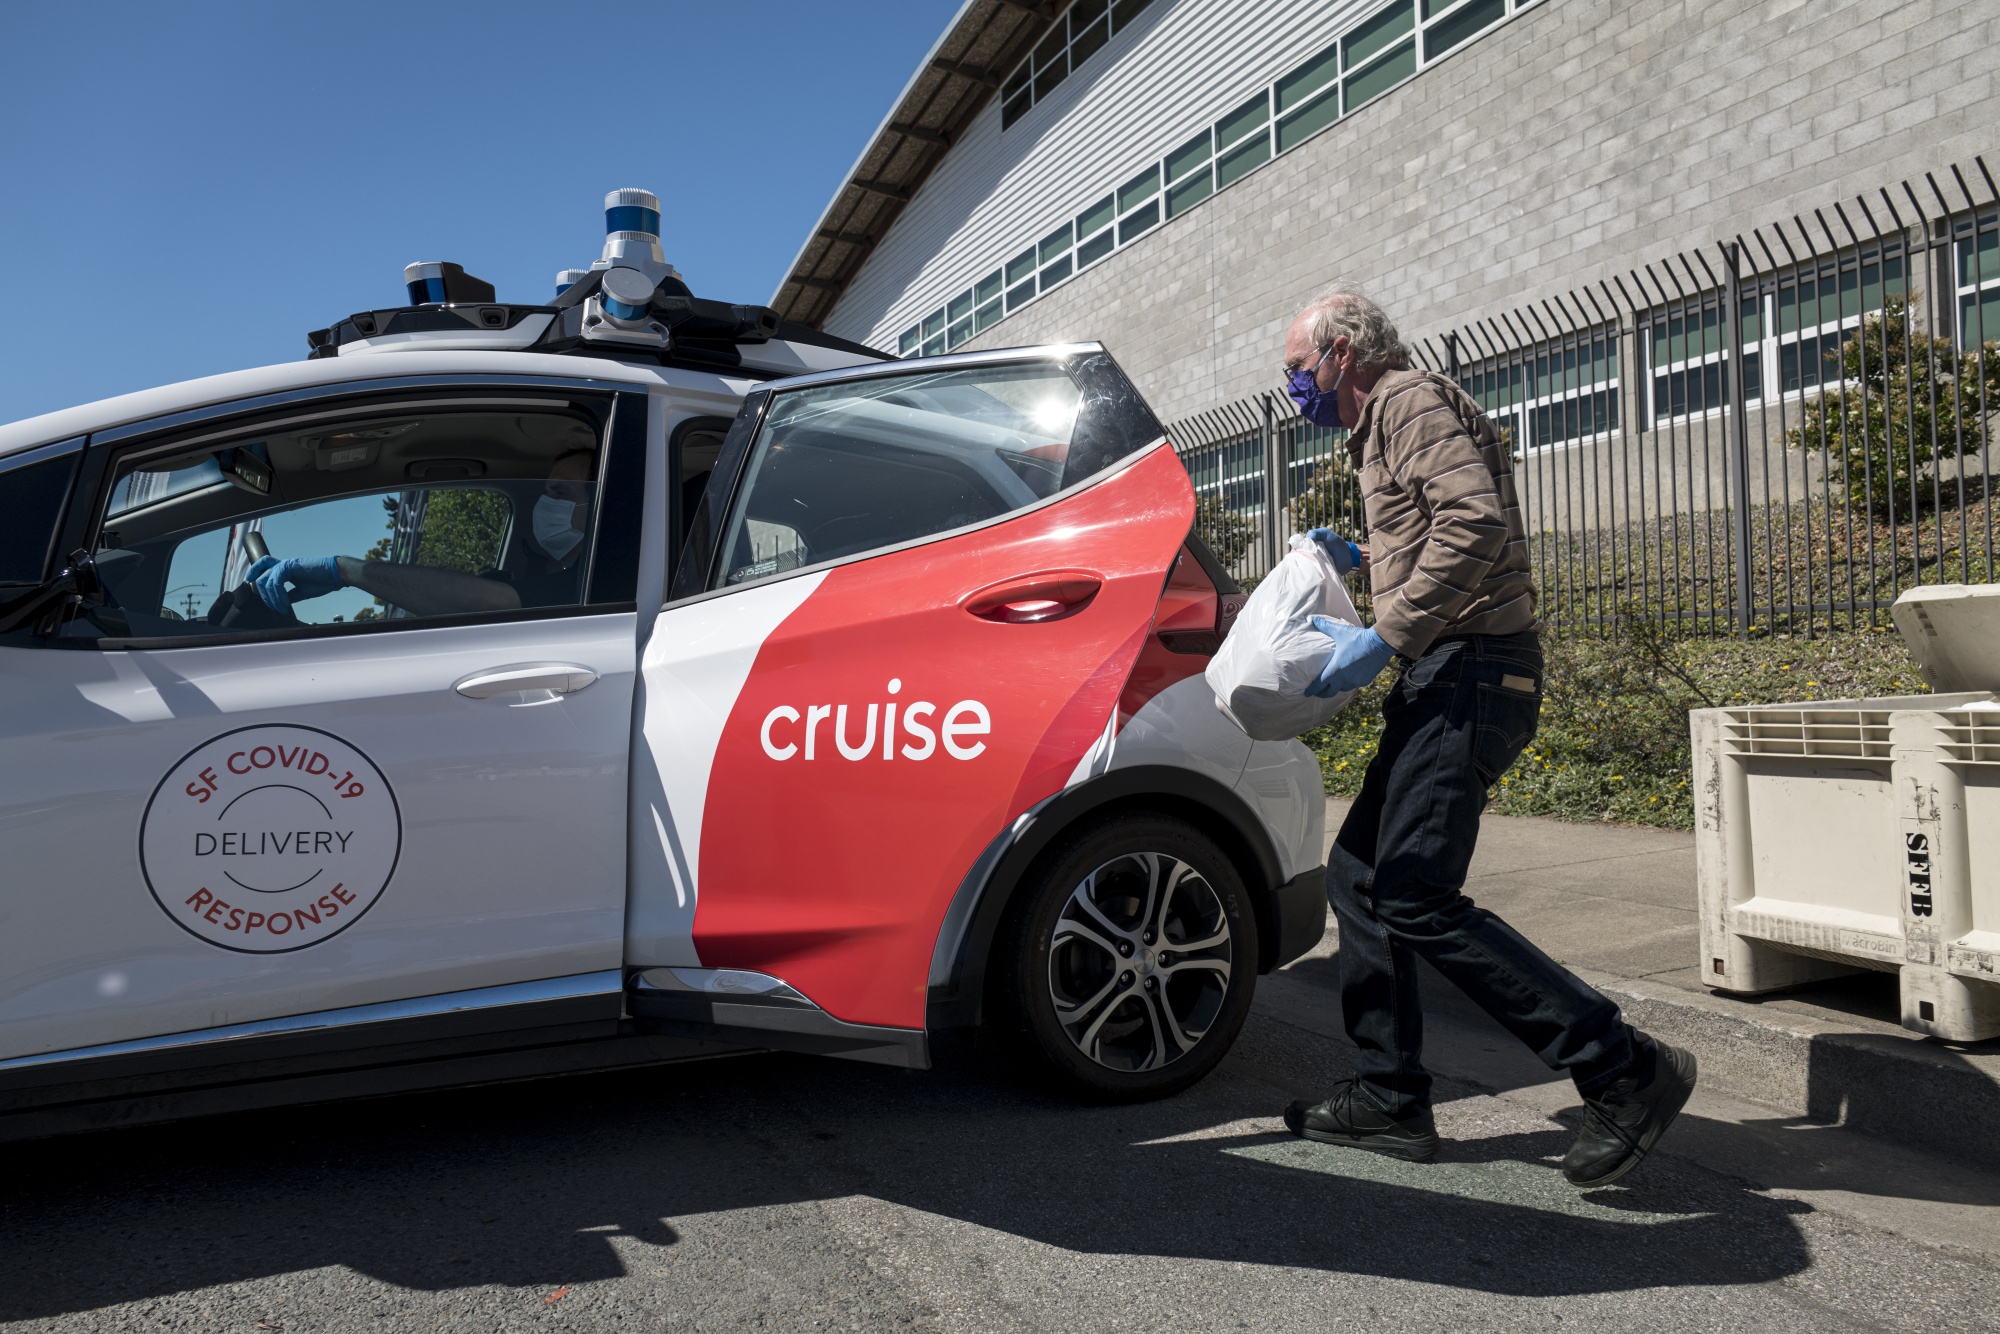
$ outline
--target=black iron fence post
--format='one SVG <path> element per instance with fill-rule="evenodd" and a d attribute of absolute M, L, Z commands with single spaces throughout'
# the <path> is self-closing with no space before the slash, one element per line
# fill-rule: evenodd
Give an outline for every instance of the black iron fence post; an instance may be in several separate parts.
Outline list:
<path fill-rule="evenodd" d="M 1724 326 L 1728 343 L 1723 362 L 1726 379 L 1723 392 L 1727 424 L 1725 444 L 1730 461 L 1729 502 L 1734 554 L 1735 627 L 1739 636 L 1750 633 L 1754 611 L 1750 490 L 1750 450 L 1747 399 L 1743 369 L 1744 337 L 1738 243 L 1728 242 L 1722 245 L 1725 261 Z"/>
<path fill-rule="evenodd" d="M 1279 457 L 1279 436 L 1275 423 L 1273 402 L 1268 395 L 1262 399 L 1263 417 L 1262 435 L 1264 470 L 1264 532 L 1266 551 L 1266 570 L 1274 568 L 1282 558 L 1283 548 L 1280 530 L 1285 472 Z"/>

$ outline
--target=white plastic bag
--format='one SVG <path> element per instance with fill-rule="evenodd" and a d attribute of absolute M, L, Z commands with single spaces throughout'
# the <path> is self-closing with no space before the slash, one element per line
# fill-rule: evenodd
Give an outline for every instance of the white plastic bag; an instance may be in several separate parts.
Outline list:
<path fill-rule="evenodd" d="M 1297 737 L 1329 721 L 1354 697 L 1352 691 L 1325 698 L 1308 697 L 1303 693 L 1325 667 L 1333 652 L 1333 641 L 1310 624 L 1315 614 L 1358 625 L 1358 616 L 1331 558 L 1310 537 L 1293 535 L 1289 553 L 1252 592 L 1205 673 L 1219 709 L 1254 740 L 1278 740 Z"/>

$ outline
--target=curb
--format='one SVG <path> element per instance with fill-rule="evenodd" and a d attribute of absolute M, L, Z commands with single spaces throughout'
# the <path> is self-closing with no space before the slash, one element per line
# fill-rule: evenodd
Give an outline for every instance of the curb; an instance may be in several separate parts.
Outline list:
<path fill-rule="evenodd" d="M 1617 1003 L 1630 1023 L 1696 1055 L 1703 1086 L 1763 1103 L 1804 1118 L 2000 1166 L 2000 1066 L 1989 1055 L 1978 1062 L 1951 1046 L 1921 1037 L 1874 1033 L 1724 995 L 1576 970 L 1579 976 Z"/>

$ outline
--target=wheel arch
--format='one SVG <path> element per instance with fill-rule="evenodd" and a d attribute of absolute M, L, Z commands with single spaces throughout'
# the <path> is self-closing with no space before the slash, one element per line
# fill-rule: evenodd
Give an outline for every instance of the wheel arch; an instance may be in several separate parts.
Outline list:
<path fill-rule="evenodd" d="M 1260 974 L 1275 967 L 1281 929 L 1278 890 L 1282 883 L 1282 865 L 1273 838 L 1247 804 L 1224 784 L 1198 773 L 1167 764 L 1118 769 L 1051 797 L 1001 834 L 969 873 L 941 927 L 929 988 L 926 1027 L 932 1031 L 971 1027 L 982 1021 L 991 952 L 1002 922 L 1024 883 L 1067 834 L 1125 812 L 1157 813 L 1183 819 L 1215 840 L 1243 876 L 1258 926 Z"/>

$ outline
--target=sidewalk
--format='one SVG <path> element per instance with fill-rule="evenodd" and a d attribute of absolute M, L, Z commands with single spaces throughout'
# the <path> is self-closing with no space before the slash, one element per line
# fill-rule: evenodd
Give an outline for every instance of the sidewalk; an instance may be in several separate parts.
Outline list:
<path fill-rule="evenodd" d="M 1619 1003 L 1633 1023 L 1697 1054 L 1704 1090 L 1752 1100 L 1812 1123 L 1832 1124 L 2000 1166 L 2000 1041 L 1951 1045 L 1922 1037 L 1899 1026 L 1896 977 L 1872 972 L 1766 997 L 1738 998 L 1708 991 L 1700 982 L 1693 834 L 1528 818 L 1487 816 L 1465 891 Z M 1423 988 L 1427 1013 L 1480 1039 L 1461 1058 L 1491 1068 L 1456 1072 L 1490 1086 L 1550 1079 L 1547 1071 L 1450 984 L 1426 968 Z M 1328 935 L 1317 949 L 1285 970 L 1283 978 L 1335 989 L 1337 941 L 1330 921 Z M 1328 843 L 1346 814 L 1347 801 L 1327 800 Z M 1337 1021 L 1338 993 L 1326 997 Z"/>

